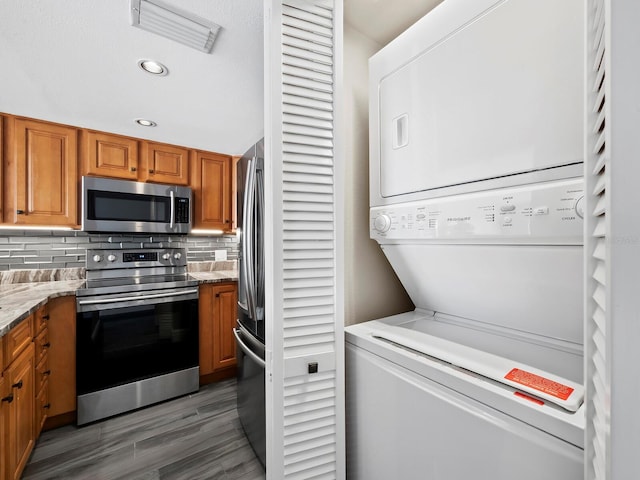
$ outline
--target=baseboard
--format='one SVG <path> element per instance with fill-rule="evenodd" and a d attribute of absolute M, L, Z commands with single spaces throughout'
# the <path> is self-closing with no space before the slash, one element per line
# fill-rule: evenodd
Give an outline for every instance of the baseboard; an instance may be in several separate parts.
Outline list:
<path fill-rule="evenodd" d="M 236 377 L 236 366 L 232 366 L 207 375 L 201 375 L 199 378 L 199 382 L 201 386 L 204 385 Z"/>
<path fill-rule="evenodd" d="M 42 431 L 46 431 L 63 426 L 76 423 L 76 411 L 70 412 L 54 416 L 55 417 L 48 417 L 45 421 Z"/>

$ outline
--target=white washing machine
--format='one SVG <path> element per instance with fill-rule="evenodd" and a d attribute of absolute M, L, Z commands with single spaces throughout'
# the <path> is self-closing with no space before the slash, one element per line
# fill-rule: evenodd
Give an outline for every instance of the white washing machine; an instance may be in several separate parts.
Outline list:
<path fill-rule="evenodd" d="M 584 406 L 582 328 L 582 262 L 581 179 L 568 179 L 371 208 L 371 234 L 380 244 L 417 307 L 416 311 L 346 327 L 347 401 L 347 455 L 350 480 L 421 479 L 464 480 L 471 478 L 498 480 L 527 479 L 581 479 L 583 470 Z"/>

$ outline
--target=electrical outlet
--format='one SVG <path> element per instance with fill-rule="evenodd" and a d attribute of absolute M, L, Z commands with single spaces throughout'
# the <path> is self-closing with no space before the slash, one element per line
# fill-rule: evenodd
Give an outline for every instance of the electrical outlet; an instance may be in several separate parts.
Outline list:
<path fill-rule="evenodd" d="M 227 250 L 214 250 L 214 255 L 215 261 L 226 261 L 227 259 Z"/>

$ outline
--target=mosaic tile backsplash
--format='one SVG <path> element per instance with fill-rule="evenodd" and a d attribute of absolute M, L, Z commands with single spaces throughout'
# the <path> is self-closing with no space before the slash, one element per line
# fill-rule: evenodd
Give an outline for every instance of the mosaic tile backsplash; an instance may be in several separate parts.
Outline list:
<path fill-rule="evenodd" d="M 94 234 L 76 231 L 16 230 L 0 230 L 0 271 L 34 269 L 51 269 L 85 267 L 86 250 L 90 248 L 117 249 L 167 247 L 186 248 L 188 261 L 192 262 L 215 261 L 215 250 L 227 250 L 227 260 L 237 260 L 238 244 L 236 235 L 214 236 L 185 236 Z"/>

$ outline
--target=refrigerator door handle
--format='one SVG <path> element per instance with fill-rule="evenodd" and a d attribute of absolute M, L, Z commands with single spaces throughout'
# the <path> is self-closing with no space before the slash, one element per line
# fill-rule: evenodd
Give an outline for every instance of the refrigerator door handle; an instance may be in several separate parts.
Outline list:
<path fill-rule="evenodd" d="M 239 305 L 248 312 L 249 317 L 255 320 L 255 308 L 253 292 L 255 289 L 253 278 L 253 252 L 254 248 L 253 243 L 253 215 L 255 196 L 255 158 L 248 161 L 248 170 L 245 185 L 243 208 L 242 254 L 243 253 L 242 271 L 244 278 L 244 289 L 246 305 Z"/>
<path fill-rule="evenodd" d="M 243 352 L 262 368 L 264 369 L 266 365 L 266 361 L 261 358 L 246 345 L 242 340 L 238 329 L 233 328 L 233 333 L 239 346 Z"/>
<path fill-rule="evenodd" d="M 253 262 L 254 274 L 253 304 L 255 305 L 256 321 L 260 321 L 264 319 L 264 242 L 263 234 L 264 228 L 263 222 L 264 214 L 263 159 L 256 158 L 255 164 L 254 183 L 254 189 L 256 197 L 253 224 L 255 229 L 254 236 L 254 240 L 259 247 L 256 251 L 256 257 Z"/>

